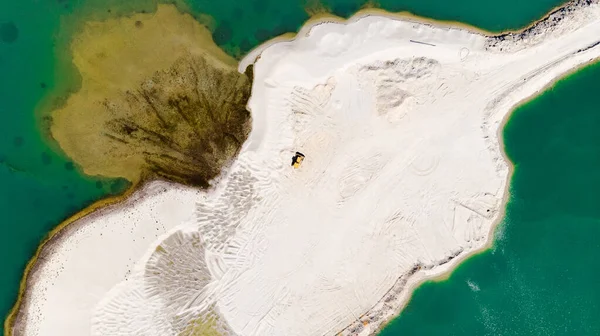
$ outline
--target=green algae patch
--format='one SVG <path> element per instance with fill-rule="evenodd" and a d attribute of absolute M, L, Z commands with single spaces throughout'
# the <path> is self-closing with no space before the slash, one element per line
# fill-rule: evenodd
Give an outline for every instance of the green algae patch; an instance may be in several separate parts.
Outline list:
<path fill-rule="evenodd" d="M 214 317 L 210 317 L 205 320 L 201 319 L 196 320 L 187 327 L 185 331 L 178 336 L 221 336 L 221 334 L 217 328 L 216 321 Z"/>
<path fill-rule="evenodd" d="M 237 62 L 216 46 L 208 29 L 189 15 L 181 13 L 173 5 L 160 5 L 155 13 L 88 23 L 71 44 L 74 64 L 82 78 L 80 90 L 69 97 L 64 105 L 51 113 L 51 133 L 65 153 L 81 166 L 85 174 L 125 178 L 135 183 L 145 178 L 162 178 L 190 185 L 206 187 L 209 180 L 216 176 L 224 165 L 236 155 L 250 129 L 250 115 L 246 108 L 251 89 L 251 73 L 242 74 L 237 71 Z"/>
<path fill-rule="evenodd" d="M 233 333 L 230 329 L 221 319 L 218 314 L 214 311 L 214 307 L 211 307 L 209 310 L 194 320 L 188 323 L 188 324 L 184 330 L 177 335 L 180 336 L 217 336 L 232 335 Z"/>

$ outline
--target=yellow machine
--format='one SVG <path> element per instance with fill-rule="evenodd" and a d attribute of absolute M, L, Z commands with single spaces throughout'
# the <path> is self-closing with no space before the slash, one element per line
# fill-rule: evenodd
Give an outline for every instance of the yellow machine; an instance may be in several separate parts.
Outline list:
<path fill-rule="evenodd" d="M 297 168 L 299 168 L 305 157 L 305 155 L 299 152 L 296 152 L 292 159 L 292 167 Z"/>

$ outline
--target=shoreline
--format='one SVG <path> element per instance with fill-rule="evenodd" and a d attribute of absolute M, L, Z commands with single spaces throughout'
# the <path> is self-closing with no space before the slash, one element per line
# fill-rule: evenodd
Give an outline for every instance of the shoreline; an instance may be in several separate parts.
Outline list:
<path fill-rule="evenodd" d="M 549 19 L 552 15 L 561 11 L 580 2 L 592 2 L 588 0 L 570 0 L 561 5 L 554 7 L 543 15 L 542 17 L 519 29 L 512 29 L 495 32 L 479 28 L 475 26 L 457 21 L 445 20 L 441 20 L 415 15 L 409 11 L 391 12 L 378 8 L 367 7 L 359 10 L 347 19 L 330 13 L 325 12 L 317 14 L 309 18 L 296 33 L 288 32 L 268 40 L 262 43 L 258 46 L 252 49 L 244 56 L 240 59 L 238 71 L 244 72 L 246 67 L 255 63 L 260 57 L 261 53 L 272 45 L 283 42 L 294 42 L 297 38 L 307 37 L 313 29 L 323 24 L 332 23 L 347 25 L 372 16 L 389 18 L 393 20 L 398 20 L 434 26 L 439 28 L 465 30 L 486 37 L 491 38 L 524 33 Z"/>
<path fill-rule="evenodd" d="M 550 31 L 542 31 L 542 33 L 554 33 L 553 28 L 560 26 L 553 15 L 558 15 L 558 21 L 587 6 L 597 3 L 596 1 L 570 1 L 554 8 L 541 18 L 529 25 L 519 30 L 508 30 L 496 33 L 487 31 L 465 24 L 421 18 L 405 12 L 393 13 L 371 8 L 362 9 L 347 19 L 328 14 L 324 14 L 309 19 L 297 34 L 276 37 L 251 50 L 240 62 L 239 71 L 243 71 L 246 67 L 259 61 L 264 51 L 274 45 L 281 43 L 292 43 L 300 39 L 307 38 L 315 28 L 321 25 L 331 23 L 347 25 L 372 16 L 390 18 L 394 20 L 402 20 L 450 29 L 464 29 L 484 36 L 489 39 L 508 36 L 515 37 L 517 41 L 526 39 L 528 34 L 536 35 L 540 25 L 549 24 Z M 496 133 L 502 158 L 508 167 L 500 209 L 500 211 L 486 235 L 487 239 L 483 245 L 464 254 L 462 253 L 452 259 L 437 272 L 409 277 L 401 291 L 401 297 L 399 305 L 395 306 L 394 313 L 377 322 L 374 329 L 366 334 L 375 335 L 399 315 L 409 302 L 416 288 L 428 281 L 440 282 L 448 280 L 454 270 L 471 257 L 484 253 L 494 246 L 496 230 L 505 218 L 506 207 L 510 199 L 510 187 L 514 169 L 513 163 L 507 156 L 505 151 L 503 133 L 505 125 L 510 119 L 514 111 L 533 100 L 541 94 L 563 80 L 586 67 L 599 62 L 600 56 L 596 56 L 587 61 L 579 63 L 576 67 L 560 73 L 540 88 L 512 104 L 502 119 Z M 359 316 L 358 320 L 345 328 L 335 335 L 363 335 L 360 325 L 365 326 L 363 318 L 371 312 L 370 310 Z M 391 288 L 377 305 L 386 300 L 388 294 L 395 289 Z M 350 329 L 354 329 L 349 333 L 345 333 Z M 403 274 L 397 281 L 401 281 Z"/>
<path fill-rule="evenodd" d="M 27 288 L 27 282 L 30 281 L 30 275 L 36 272 L 37 269 L 43 266 L 43 262 L 39 262 L 39 258 L 43 250 L 52 248 L 51 243 L 55 243 L 54 239 L 60 239 L 60 235 L 66 230 L 69 225 L 83 218 L 110 207 L 117 205 L 126 200 L 135 193 L 144 182 L 138 182 L 137 184 L 133 184 L 121 195 L 108 197 L 97 201 L 80 211 L 69 217 L 53 229 L 47 235 L 38 246 L 34 255 L 27 264 L 19 285 L 19 294 L 15 303 L 4 321 L 4 336 L 13 336 L 12 329 L 20 311 L 26 308 L 28 304 L 24 294 Z"/>
<path fill-rule="evenodd" d="M 55 85 L 37 104 L 34 112 L 36 125 L 40 130 L 40 134 L 43 140 L 52 151 L 62 157 L 70 159 L 61 145 L 50 131 L 53 117 L 56 111 L 67 106 L 67 100 L 82 89 L 82 71 L 75 65 L 73 45 L 89 27 L 90 23 L 97 24 L 99 19 L 102 22 L 112 22 L 135 19 L 148 16 L 144 12 L 132 11 L 128 4 L 122 8 L 113 6 L 112 11 L 97 13 L 80 10 L 82 17 L 69 16 L 66 20 L 60 23 L 61 31 L 57 38 L 58 44 L 54 47 L 57 61 L 52 70 L 55 74 L 68 74 L 65 80 L 56 80 Z M 143 172 L 136 179 L 126 179 L 132 184 L 119 195 L 106 197 L 96 201 L 68 217 L 47 233 L 38 245 L 34 254 L 27 262 L 19 283 L 19 289 L 16 300 L 3 321 L 4 331 L 3 335 L 7 336 L 12 335 L 11 327 L 18 318 L 19 312 L 27 304 L 23 302 L 26 295 L 26 289 L 31 274 L 35 273 L 37 269 L 43 266 L 43 262 L 39 262 L 40 254 L 46 249 L 52 249 L 54 244 L 61 242 L 60 235 L 67 231 L 67 227 L 83 218 L 92 216 L 119 203 L 126 202 L 149 183 L 165 180 L 161 177 L 149 178 L 147 173 Z M 178 0 L 169 5 L 144 3 L 142 8 L 150 7 L 155 15 L 161 7 L 171 7 L 179 14 L 185 17 L 189 17 L 198 25 L 204 27 L 207 23 L 192 14 L 182 1 Z M 215 45 L 206 43 L 207 51 L 219 51 L 213 55 L 215 60 L 235 69 L 236 61 Z M 86 175 L 84 167 L 80 167 L 79 174 L 86 176 L 99 176 L 96 174 Z"/>
<path fill-rule="evenodd" d="M 27 316 L 22 316 L 31 303 L 26 293 L 27 285 L 31 286 L 36 284 L 40 275 L 39 273 L 50 260 L 56 247 L 69 238 L 79 230 L 84 228 L 87 223 L 77 223 L 83 219 L 90 220 L 98 219 L 107 214 L 113 213 L 125 208 L 130 208 L 136 205 L 167 191 L 167 188 L 178 190 L 191 190 L 195 193 L 201 192 L 200 190 L 168 181 L 157 179 L 150 180 L 144 179 L 129 188 L 121 195 L 115 196 L 97 201 L 82 211 L 70 217 L 59 226 L 52 230 L 48 237 L 44 239 L 43 243 L 38 247 L 35 256 L 27 266 L 27 277 L 19 284 L 26 290 L 19 297 L 19 305 L 15 305 L 9 316 L 5 321 L 5 335 L 14 335 L 14 331 L 20 327 L 19 319 Z M 6 332 L 10 330 L 10 334 Z"/>
<path fill-rule="evenodd" d="M 24 301 L 27 284 L 30 280 L 29 276 L 35 273 L 36 269 L 43 266 L 43 262 L 39 262 L 38 258 L 44 249 L 51 248 L 55 238 L 60 240 L 60 236 L 67 226 L 78 220 L 119 204 L 125 202 L 137 192 L 142 189 L 144 184 L 140 182 L 130 187 L 123 195 L 108 198 L 96 202 L 65 220 L 51 231 L 38 247 L 35 254 L 28 263 L 21 281 L 18 298 L 5 321 L 5 336 L 12 335 L 12 326 L 20 311 L 27 307 L 27 300 Z M 488 238 L 485 245 L 462 256 L 458 256 L 449 263 L 448 269 L 438 275 L 432 275 L 428 278 L 417 279 L 413 284 L 407 281 L 408 290 L 403 291 L 407 294 L 405 305 L 409 301 L 414 289 L 425 281 L 433 279 L 446 279 L 444 275 L 449 276 L 454 269 L 465 260 L 474 255 L 485 252 L 493 245 L 494 237 L 493 233 L 503 218 L 507 202 L 510 196 L 508 190 L 514 167 L 508 158 L 504 157 L 509 169 L 504 188 L 504 194 L 501 206 L 502 211 L 497 218 L 487 234 Z M 500 134 L 515 109 L 536 97 L 539 94 L 535 92 L 514 105 L 504 117 L 498 129 L 500 146 L 500 152 L 505 156 L 503 138 Z M 543 91 L 552 86 L 558 81 L 563 79 L 571 74 L 592 63 L 598 62 L 596 58 L 556 77 L 540 91 Z M 264 50 L 274 43 L 290 41 L 273 41 L 273 39 L 262 44 L 248 53 L 240 63 L 240 68 L 246 59 L 257 50 L 261 50 L 252 61 L 245 65 L 254 64 Z M 552 10 L 543 18 L 520 30 L 522 32 L 543 21 L 558 10 L 569 5 L 570 2 Z M 331 21 L 324 21 L 305 29 L 311 20 L 310 18 L 298 33 L 291 40 L 296 39 L 304 30 L 308 35 L 315 26 Z M 438 26 L 438 21 L 425 19 L 424 21 Z M 358 13 L 343 22 L 349 23 Z M 369 14 L 365 16 L 385 16 L 376 14 Z M 369 9 L 367 11 L 381 11 Z M 286 38 L 281 36 L 275 39 Z M 423 19 L 413 16 L 412 18 Z M 396 17 L 394 13 L 392 17 Z"/>
<path fill-rule="evenodd" d="M 110 11 L 99 14 L 83 10 L 83 17 L 73 18 L 73 14 L 59 24 L 60 32 L 56 34 L 57 44 L 53 47 L 56 57 L 56 61 L 51 71 L 56 78 L 63 77 L 67 78 L 61 80 L 55 79 L 55 85 L 36 105 L 34 112 L 34 121 L 45 144 L 57 155 L 66 159 L 70 159 L 51 134 L 48 119 L 54 110 L 65 105 L 68 97 L 81 89 L 81 74 L 73 63 L 73 57 L 70 45 L 75 31 L 80 30 L 90 21 L 105 20 L 124 17 L 131 17 L 139 12 L 133 11 L 126 5 L 123 9 L 113 7 Z M 20 280 L 17 298 L 3 320 L 4 331 L 3 336 L 12 336 L 11 327 L 22 304 L 24 294 L 29 274 L 37 267 L 36 263 L 41 250 L 58 234 L 68 225 L 101 209 L 112 206 L 125 200 L 134 193 L 148 181 L 141 179 L 133 183 L 119 195 L 106 197 L 98 200 L 72 214 L 52 228 L 39 243 L 34 254 L 27 262 Z M 190 11 L 181 0 L 177 0 L 174 5 L 181 11 L 188 13 Z M 155 13 L 158 7 L 155 3 L 152 7 Z M 82 170 L 79 174 L 86 176 Z"/>
<path fill-rule="evenodd" d="M 545 85 L 543 88 L 518 102 L 514 106 L 504 117 L 498 129 L 498 138 L 500 142 L 501 152 L 508 166 L 507 182 L 504 188 L 503 197 L 501 205 L 501 212 L 490 229 L 487 235 L 488 238 L 483 246 L 453 258 L 449 263 L 444 265 L 445 268 L 436 274 L 424 275 L 420 277 L 416 276 L 410 278 L 402 289 L 402 295 L 400 300 L 400 305 L 395 315 L 391 315 L 376 324 L 376 329 L 367 334 L 370 336 L 376 335 L 391 323 L 395 319 L 401 315 L 405 307 L 409 304 L 416 289 L 428 281 L 439 282 L 448 281 L 454 271 L 470 258 L 487 252 L 494 247 L 496 229 L 502 224 L 506 214 L 506 208 L 510 200 L 510 191 L 511 182 L 515 167 L 511 160 L 507 157 L 505 152 L 503 132 L 504 128 L 511 118 L 513 113 L 520 107 L 536 99 L 540 94 L 553 87 L 559 82 L 582 70 L 587 67 L 600 62 L 600 55 L 598 57 L 573 69 L 555 78 L 555 80 Z M 359 317 L 361 318 L 369 314 L 369 311 Z M 344 329 L 342 332 L 352 327 L 354 324 Z M 380 302 L 387 298 L 383 297 Z M 395 289 L 391 288 L 390 293 Z M 399 278 L 400 280 L 404 275 Z"/>

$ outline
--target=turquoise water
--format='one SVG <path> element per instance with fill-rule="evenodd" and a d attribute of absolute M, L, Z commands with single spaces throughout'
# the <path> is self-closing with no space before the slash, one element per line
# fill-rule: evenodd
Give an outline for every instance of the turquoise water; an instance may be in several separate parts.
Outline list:
<path fill-rule="evenodd" d="M 600 90 L 600 64 L 595 64 L 560 82 L 551 90 L 516 110 L 504 129 L 505 151 L 515 166 L 505 220 L 497 231 L 493 249 L 468 260 L 455 271 L 447 281 L 426 283 L 417 290 L 406 309 L 379 335 L 383 336 L 402 335 L 600 335 L 600 262 L 600 168 L 600 113 L 596 96 L 588 94 Z"/>
<path fill-rule="evenodd" d="M 64 57 L 68 38 L 77 27 L 77 22 L 91 17 L 100 18 L 136 11 L 150 11 L 156 2 L 149 0 L 137 0 L 121 4 L 116 0 L 26 0 L 16 1 L 0 0 L 0 111 L 2 118 L 0 126 L 0 207 L 2 214 L 0 242 L 2 257 L 0 264 L 0 314 L 6 315 L 16 299 L 19 281 L 26 264 L 45 235 L 57 224 L 94 201 L 111 194 L 118 194 L 127 188 L 127 181 L 101 179 L 82 176 L 76 165 L 56 151 L 56 146 L 48 137 L 46 122 L 41 114 L 35 112 L 42 99 L 57 96 L 50 103 L 61 102 L 67 89 L 76 89 L 78 78 Z M 214 17 L 214 39 L 229 53 L 239 56 L 263 41 L 285 32 L 296 31 L 308 17 L 305 8 L 310 5 L 304 1 L 246 0 L 201 1 L 191 0 L 187 3 L 196 14 L 205 13 Z M 379 7 L 392 11 L 409 11 L 419 15 L 440 19 L 461 21 L 489 30 L 515 29 L 526 25 L 563 1 L 555 0 L 542 0 L 528 2 L 517 0 L 491 1 L 462 0 L 450 2 L 446 0 L 387 0 L 379 2 Z M 365 1 L 329 0 L 321 4 L 337 15 L 348 16 L 361 7 Z M 421 301 L 434 298 L 420 293 L 428 289 L 420 289 L 410 307 Z M 422 287 L 438 290 L 454 282 L 452 280 L 443 284 L 429 285 Z M 531 241 L 526 237 L 516 237 L 525 241 Z M 490 266 L 481 263 L 482 270 Z M 474 263 L 479 257 L 469 262 Z"/>
<path fill-rule="evenodd" d="M 53 49 L 53 37 L 61 15 L 66 9 L 53 2 L 34 2 L 18 1 L 10 2 L 2 1 L 0 8 L 0 112 L 1 118 L 0 129 L 0 213 L 2 213 L 0 241 L 0 314 L 5 315 L 14 303 L 20 279 L 26 263 L 34 253 L 41 240 L 50 230 L 67 217 L 99 198 L 113 192 L 120 192 L 123 188 L 123 182 L 82 177 L 72 162 L 59 155 L 49 147 L 39 126 L 41 122 L 34 112 L 35 107 L 45 94 L 53 89 L 57 81 L 64 80 L 53 73 L 55 59 Z"/>
<path fill-rule="evenodd" d="M 273 0 L 239 1 L 226 1 L 190 0 L 190 5 L 195 11 L 207 13 L 213 16 L 216 21 L 214 40 L 232 54 L 244 53 L 265 40 L 287 32 L 294 32 L 309 17 L 304 8 L 315 1 L 292 0 L 280 1 Z M 393 12 L 408 11 L 417 15 L 437 19 L 464 22 L 487 30 L 496 31 L 521 28 L 540 18 L 551 9 L 565 2 L 560 0 L 541 0 L 531 1 L 509 0 L 500 1 L 458 0 L 453 1 L 443 0 L 382 0 L 374 2 L 378 7 Z M 367 3 L 366 1 L 346 0 L 324 0 L 319 3 L 336 15 L 344 17 L 350 16 Z"/>

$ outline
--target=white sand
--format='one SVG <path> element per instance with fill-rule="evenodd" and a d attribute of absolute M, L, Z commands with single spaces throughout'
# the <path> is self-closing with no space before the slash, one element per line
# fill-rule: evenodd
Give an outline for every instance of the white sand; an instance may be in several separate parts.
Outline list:
<path fill-rule="evenodd" d="M 78 230 L 53 245 L 54 252 L 37 269 L 18 320 L 19 335 L 193 335 L 189 327 L 210 321 L 224 334 L 253 335 L 319 335 L 373 333 L 381 322 L 397 313 L 410 294 L 413 284 L 448 271 L 469 254 L 486 246 L 492 228 L 502 213 L 509 167 L 503 157 L 498 138 L 499 125 L 514 106 L 573 68 L 600 56 L 600 6 L 595 5 L 572 12 L 556 26 L 532 32 L 528 35 L 499 42 L 470 31 L 378 16 L 356 17 L 346 24 L 326 23 L 303 29 L 295 41 L 275 43 L 258 49 L 242 62 L 241 69 L 261 55 L 255 66 L 255 81 L 249 106 L 253 115 L 253 130 L 236 162 L 215 190 L 205 194 L 167 184 L 165 193 L 146 190 L 147 196 L 131 205 L 127 203 L 79 221 Z M 290 165 L 295 150 L 307 155 L 300 169 L 294 170 Z M 196 221 L 186 221 L 195 211 Z M 139 261 L 133 272 L 129 273 L 135 260 Z"/>
<path fill-rule="evenodd" d="M 192 214 L 200 192 L 195 190 L 163 182 L 152 182 L 133 194 L 127 201 L 117 205 L 108 207 L 69 225 L 51 246 L 44 249 L 39 263 L 30 276 L 30 285 L 23 312 L 27 318 L 18 320 L 20 331 L 15 330 L 15 335 L 89 335 L 91 313 L 94 307 L 110 288 L 119 282 L 128 280 L 136 262 L 141 259 L 153 243 L 172 228 L 193 219 Z"/>

